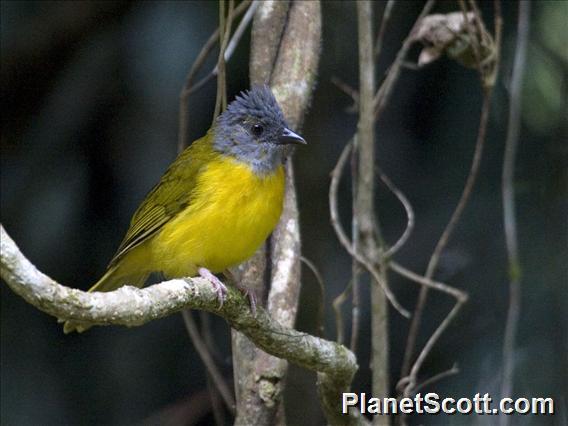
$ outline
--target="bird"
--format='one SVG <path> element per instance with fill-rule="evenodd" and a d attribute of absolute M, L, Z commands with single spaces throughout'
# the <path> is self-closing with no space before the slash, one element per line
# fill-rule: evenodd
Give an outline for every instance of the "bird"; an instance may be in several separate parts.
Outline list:
<path fill-rule="evenodd" d="M 274 229 L 282 212 L 285 189 L 284 163 L 296 144 L 306 144 L 305 139 L 290 129 L 282 111 L 270 88 L 263 84 L 240 93 L 215 120 L 208 132 L 204 136 L 190 144 L 174 161 L 135 211 L 126 234 L 102 277 L 90 288 L 88 292 L 108 292 L 125 285 L 142 287 L 151 273 L 158 272 L 168 279 L 200 276 L 210 281 L 222 306 L 227 289 L 216 275 L 250 258 Z M 65 321 L 64 333 L 85 331 L 90 326 L 72 321 Z M 255 310 L 254 294 L 247 292 L 251 303 L 251 309 Z"/>

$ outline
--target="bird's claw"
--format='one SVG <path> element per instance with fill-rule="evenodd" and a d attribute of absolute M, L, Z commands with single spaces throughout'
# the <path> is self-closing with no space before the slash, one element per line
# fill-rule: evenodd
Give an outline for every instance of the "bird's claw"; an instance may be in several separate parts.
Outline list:
<path fill-rule="evenodd" d="M 217 295 L 217 298 L 219 302 L 219 309 L 221 309 L 223 305 L 227 292 L 227 287 L 210 271 L 207 268 L 201 267 L 198 271 L 201 277 L 208 280 L 212 285 Z"/>
<path fill-rule="evenodd" d="M 237 287 L 249 301 L 250 306 L 253 317 L 256 317 L 256 305 L 257 299 L 255 291 L 239 284 L 237 284 Z"/>

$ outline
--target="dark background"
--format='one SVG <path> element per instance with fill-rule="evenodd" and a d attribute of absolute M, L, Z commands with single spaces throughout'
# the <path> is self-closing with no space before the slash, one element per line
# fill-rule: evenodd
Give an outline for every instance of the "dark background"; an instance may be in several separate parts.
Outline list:
<path fill-rule="evenodd" d="M 2 97 L 1 171 L 1 222 L 36 267 L 66 285 L 86 289 L 98 279 L 126 230 L 132 212 L 176 155 L 179 92 L 194 58 L 217 24 L 217 2 L 1 2 L 1 83 Z M 109 424 L 182 424 L 171 413 L 184 414 L 188 423 L 208 424 L 204 369 L 188 339 L 179 314 L 137 328 L 105 327 L 65 337 L 56 321 L 26 303 L 1 284 L 1 424 Z M 568 1 L 534 1 L 528 61 L 523 90 L 522 127 L 515 180 L 522 277 L 522 310 L 515 355 L 515 396 L 555 397 L 558 414 L 553 417 L 517 417 L 515 424 L 561 424 L 567 420 L 567 240 L 567 68 L 566 29 Z M 497 394 L 508 285 L 501 210 L 500 179 L 508 109 L 507 104 L 517 13 L 516 2 L 504 2 L 504 46 L 501 77 L 494 95 L 486 151 L 472 199 L 444 254 L 437 277 L 469 292 L 470 301 L 430 355 L 423 369 L 423 378 L 449 368 L 457 361 L 462 373 L 427 388 L 444 396 L 473 396 L 476 392 Z M 421 273 L 459 197 L 469 169 L 477 130 L 481 97 L 476 73 L 444 58 L 421 71 L 404 70 L 390 103 L 377 128 L 377 162 L 407 195 L 416 211 L 416 230 L 396 259 Z M 356 125 L 356 116 L 345 112 L 352 102 L 329 81 L 335 75 L 355 87 L 358 83 L 355 4 L 348 2 L 323 3 L 323 45 L 317 89 L 302 132 L 310 145 L 299 149 L 295 158 L 304 254 L 320 268 L 326 284 L 326 337 L 336 338 L 330 302 L 344 289 L 350 277 L 350 259 L 340 246 L 330 225 L 327 195 L 330 172 Z M 288 381 L 288 424 L 323 424 L 312 373 L 293 368 Z M 379 65 L 379 82 L 422 6 L 422 2 L 402 1 L 396 4 Z M 376 202 L 386 240 L 393 243 L 404 229 L 407 217 L 396 199 L 380 185 Z M 210 125 L 214 104 L 214 81 L 190 98 L 190 141 L 202 135 Z M 297 328 L 315 333 L 318 287 L 311 274 L 305 271 Z M 230 98 L 248 86 L 248 34 L 228 65 Z M 369 307 L 365 305 L 355 390 L 369 392 Z M 391 311 L 391 376 L 397 379 L 409 323 Z M 421 344 L 452 306 L 451 298 L 431 292 Z M 222 369 L 231 378 L 228 326 L 217 318 L 213 319 L 214 334 L 227 362 Z M 414 284 L 393 276 L 391 285 L 406 308 L 412 308 L 418 291 Z M 413 419 L 415 423 L 493 423 L 496 419 L 468 417 L 445 419 L 433 416 Z M 348 223 L 351 204 L 348 178 L 339 192 L 344 221 Z M 442 1 L 436 12 L 454 11 L 456 4 Z M 491 3 L 482 3 L 483 14 L 491 22 Z"/>

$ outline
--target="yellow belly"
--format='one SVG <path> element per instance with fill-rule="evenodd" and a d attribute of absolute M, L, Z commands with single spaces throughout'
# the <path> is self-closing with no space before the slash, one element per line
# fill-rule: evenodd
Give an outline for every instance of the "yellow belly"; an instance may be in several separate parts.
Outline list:
<path fill-rule="evenodd" d="M 189 206 L 163 227 L 156 236 L 149 241 L 153 266 L 170 278 L 196 275 L 198 267 L 205 267 L 215 273 L 220 272 L 245 260 L 251 256 L 274 229 L 282 211 L 285 178 L 283 168 L 279 167 L 274 174 L 266 176 L 256 176 L 249 167 L 229 158 L 211 162 L 197 180 L 195 191 Z"/>

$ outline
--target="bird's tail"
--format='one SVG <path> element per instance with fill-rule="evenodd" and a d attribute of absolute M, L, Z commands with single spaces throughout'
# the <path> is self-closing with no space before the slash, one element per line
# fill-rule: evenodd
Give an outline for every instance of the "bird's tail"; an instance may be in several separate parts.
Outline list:
<path fill-rule="evenodd" d="M 142 287 L 150 274 L 146 273 L 134 274 L 124 274 L 119 265 L 115 265 L 107 270 L 105 274 L 87 291 L 90 292 L 107 292 L 112 291 L 124 285 L 130 285 L 138 287 Z M 92 327 L 83 323 L 79 323 L 72 321 L 64 321 L 64 333 L 67 334 L 75 331 L 81 333 Z"/>

